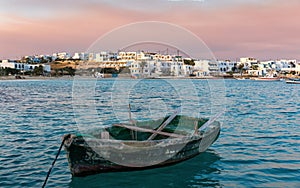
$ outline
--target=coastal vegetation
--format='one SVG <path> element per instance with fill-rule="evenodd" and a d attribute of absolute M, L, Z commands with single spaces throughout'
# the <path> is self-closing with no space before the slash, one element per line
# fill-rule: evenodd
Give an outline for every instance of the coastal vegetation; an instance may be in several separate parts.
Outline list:
<path fill-rule="evenodd" d="M 63 75 L 75 76 L 76 69 L 74 69 L 71 67 L 63 67 L 65 68 L 55 69 L 54 68 L 54 72 L 52 71 L 51 75 L 54 76 L 65 76 Z"/>
<path fill-rule="evenodd" d="M 0 76 L 6 76 L 18 74 L 20 73 L 20 71 L 16 69 L 7 67 L 3 68 L 4 67 L 0 67 Z"/>
<path fill-rule="evenodd" d="M 78 64 L 78 62 L 76 61 L 61 61 L 57 60 L 50 63 L 51 67 L 51 76 L 63 76 L 65 75 L 74 76 L 76 71 L 76 67 Z"/>
<path fill-rule="evenodd" d="M 238 67 L 237 69 L 238 69 L 242 77 L 243 74 L 244 66 L 244 65 L 242 62 Z"/>
<path fill-rule="evenodd" d="M 32 73 L 34 76 L 39 76 L 44 75 L 45 71 L 44 73 L 44 69 L 42 65 L 39 66 L 34 68 L 34 71 L 33 69 Z"/>
<path fill-rule="evenodd" d="M 183 60 L 185 65 L 188 65 L 195 66 L 195 63 L 193 59 L 185 59 Z"/>

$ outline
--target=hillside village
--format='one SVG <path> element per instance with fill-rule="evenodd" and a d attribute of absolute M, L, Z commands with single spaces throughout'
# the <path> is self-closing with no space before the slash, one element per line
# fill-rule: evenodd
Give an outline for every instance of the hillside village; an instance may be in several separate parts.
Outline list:
<path fill-rule="evenodd" d="M 186 77 L 205 78 L 223 76 L 228 77 L 239 76 L 260 77 L 268 75 L 286 77 L 300 76 L 300 63 L 292 59 L 271 60 L 263 61 L 250 57 L 243 57 L 236 61 L 226 60 L 193 59 L 179 55 L 169 54 L 163 54 L 151 52 L 145 52 L 141 51 L 137 52 L 103 52 L 96 53 L 75 53 L 71 56 L 68 52 L 55 53 L 51 55 L 43 55 L 25 56 L 17 60 L 1 60 L 0 65 L 0 76 L 12 75 L 55 76 L 71 75 L 69 76 L 80 75 L 100 77 L 125 76 L 136 78 L 178 77 Z"/>

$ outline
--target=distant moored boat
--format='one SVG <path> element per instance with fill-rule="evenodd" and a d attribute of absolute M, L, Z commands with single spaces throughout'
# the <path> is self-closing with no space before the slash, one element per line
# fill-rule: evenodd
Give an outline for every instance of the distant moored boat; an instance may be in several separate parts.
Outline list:
<path fill-rule="evenodd" d="M 268 74 L 262 77 L 253 78 L 255 79 L 253 80 L 262 81 L 279 81 L 282 79 L 278 77 L 273 75 L 273 73 L 270 74 Z"/>
<path fill-rule="evenodd" d="M 254 80 L 263 81 L 280 81 L 280 78 L 276 77 L 257 77 L 259 78 L 255 78 Z"/>
<path fill-rule="evenodd" d="M 291 78 L 285 81 L 287 82 L 285 83 L 290 84 L 300 84 L 300 79 L 293 79 Z"/>

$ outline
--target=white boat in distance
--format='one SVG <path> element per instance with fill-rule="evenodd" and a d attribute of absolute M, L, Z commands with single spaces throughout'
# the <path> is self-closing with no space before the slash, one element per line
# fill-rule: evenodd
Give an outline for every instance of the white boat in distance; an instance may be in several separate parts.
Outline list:
<path fill-rule="evenodd" d="M 263 81 L 278 81 L 282 80 L 278 77 L 257 77 L 259 78 L 254 78 L 254 80 Z"/>
<path fill-rule="evenodd" d="M 276 76 L 278 75 L 274 76 L 273 73 L 271 74 L 267 74 L 267 75 L 262 77 L 254 78 L 254 80 L 263 81 L 279 81 L 282 79 Z"/>
<path fill-rule="evenodd" d="M 300 84 L 300 79 L 290 79 L 285 81 L 287 82 L 285 83 L 290 84 Z"/>

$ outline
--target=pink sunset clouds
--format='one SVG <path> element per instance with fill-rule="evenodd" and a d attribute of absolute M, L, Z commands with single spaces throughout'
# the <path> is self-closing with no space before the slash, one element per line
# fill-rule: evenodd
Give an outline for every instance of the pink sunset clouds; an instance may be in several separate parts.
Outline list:
<path fill-rule="evenodd" d="M 117 27 L 134 22 L 149 21 L 163 21 L 178 25 L 188 29 L 202 39 L 208 46 L 218 59 L 234 59 L 243 56 L 253 56 L 261 59 L 288 58 L 300 59 L 299 49 L 300 45 L 300 24 L 298 23 L 300 3 L 293 1 L 286 2 L 282 0 L 267 1 L 269 3 L 240 3 L 230 0 L 226 3 L 219 4 L 214 1 L 193 2 L 189 1 L 180 2 L 155 1 L 151 4 L 130 2 L 121 4 L 116 3 L 88 1 L 84 3 L 77 1 L 66 1 L 59 6 L 59 1 L 35 4 L 36 0 L 30 0 L 26 6 L 21 4 L 14 10 L 10 9 L 0 14 L 0 59 L 21 57 L 25 55 L 44 54 L 50 54 L 60 51 L 77 52 L 84 51 L 100 36 Z M 111 41 L 116 43 L 119 41 Z"/>

